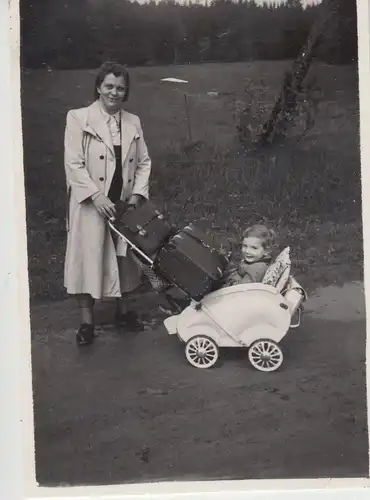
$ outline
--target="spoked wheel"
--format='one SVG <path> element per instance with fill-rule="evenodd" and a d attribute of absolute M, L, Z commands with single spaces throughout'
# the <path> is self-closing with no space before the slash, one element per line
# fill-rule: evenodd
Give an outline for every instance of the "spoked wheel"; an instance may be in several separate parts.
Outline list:
<path fill-rule="evenodd" d="M 249 360 L 253 367 L 260 371 L 269 372 L 275 371 L 282 365 L 283 361 L 283 353 L 281 349 L 277 343 L 272 340 L 266 339 L 261 339 L 256 341 L 251 345 L 249 349 L 248 356 Z"/>
<path fill-rule="evenodd" d="M 185 349 L 185 354 L 188 361 L 191 365 L 197 368 L 210 368 L 217 362 L 219 354 L 219 350 L 217 344 L 209 337 L 201 335 L 198 335 L 191 338 L 187 343 Z"/>

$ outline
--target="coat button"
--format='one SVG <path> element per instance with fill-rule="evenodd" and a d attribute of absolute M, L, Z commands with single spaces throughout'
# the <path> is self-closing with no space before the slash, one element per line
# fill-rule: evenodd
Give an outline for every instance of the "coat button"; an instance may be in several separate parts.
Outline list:
<path fill-rule="evenodd" d="M 99 181 L 104 181 L 104 177 L 99 177 Z"/>
<path fill-rule="evenodd" d="M 129 162 L 132 162 L 133 160 L 133 158 L 131 158 L 130 157 Z"/>
<path fill-rule="evenodd" d="M 99 159 L 100 158 L 102 161 L 104 159 L 104 155 L 100 155 Z"/>

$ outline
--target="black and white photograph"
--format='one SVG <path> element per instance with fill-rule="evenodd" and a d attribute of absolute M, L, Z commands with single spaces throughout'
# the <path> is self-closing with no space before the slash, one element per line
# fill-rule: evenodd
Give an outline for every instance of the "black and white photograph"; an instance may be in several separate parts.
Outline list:
<path fill-rule="evenodd" d="M 26 206 L 35 467 L 37 484 L 43 487 L 147 484 L 172 481 L 265 480 L 369 477 L 369 447 L 366 392 L 366 328 L 362 207 L 358 35 L 359 0 L 299 0 L 20 0 L 20 72 L 24 183 Z"/>

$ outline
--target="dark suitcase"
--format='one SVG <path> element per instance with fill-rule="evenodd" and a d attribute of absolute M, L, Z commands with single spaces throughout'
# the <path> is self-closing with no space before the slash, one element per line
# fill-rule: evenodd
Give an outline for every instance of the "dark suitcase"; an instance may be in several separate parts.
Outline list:
<path fill-rule="evenodd" d="M 225 270 L 228 264 L 228 258 L 220 253 L 219 246 L 214 240 L 205 234 L 192 224 L 182 230 L 177 232 L 162 248 L 159 252 L 154 262 L 154 268 L 158 274 L 183 290 L 195 300 L 200 300 L 207 294 L 216 289 Z"/>
<path fill-rule="evenodd" d="M 148 256 L 153 255 L 177 230 L 156 207 L 152 202 L 147 200 L 135 208 L 127 210 L 127 206 L 121 203 L 116 205 L 117 213 L 115 220 L 113 224 L 115 228 Z"/>

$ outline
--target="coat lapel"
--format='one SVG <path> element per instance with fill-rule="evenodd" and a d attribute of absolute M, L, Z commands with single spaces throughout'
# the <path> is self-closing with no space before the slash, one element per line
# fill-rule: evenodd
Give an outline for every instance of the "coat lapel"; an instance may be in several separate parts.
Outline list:
<path fill-rule="evenodd" d="M 124 163 L 132 142 L 136 138 L 138 137 L 137 130 L 134 124 L 129 121 L 127 117 L 128 113 L 122 110 L 121 117 L 121 145 L 122 163 Z"/>
<path fill-rule="evenodd" d="M 95 136 L 103 142 L 111 151 L 114 155 L 114 149 L 112 140 L 108 125 L 102 114 L 98 100 L 90 106 L 85 127 L 85 131 Z"/>
<path fill-rule="evenodd" d="M 102 141 L 109 149 L 114 157 L 115 155 L 111 134 L 108 125 L 101 112 L 99 101 L 95 101 L 88 109 L 88 113 L 84 127 L 84 131 L 94 136 L 98 140 Z M 123 177 L 125 181 L 124 167 L 132 141 L 139 137 L 137 127 L 130 121 L 129 114 L 122 109 L 121 116 L 121 151 L 122 157 Z M 115 169 L 115 164 L 109 162 L 106 175 L 106 195 L 108 192 L 111 184 Z"/>
<path fill-rule="evenodd" d="M 96 101 L 90 106 L 84 130 L 93 135 L 104 142 L 114 155 L 114 149 L 112 140 L 108 125 L 101 112 L 99 103 Z M 125 160 L 131 144 L 134 139 L 138 137 L 137 128 L 127 119 L 128 113 L 122 110 L 121 117 L 121 144 L 122 162 L 126 161 Z"/>

